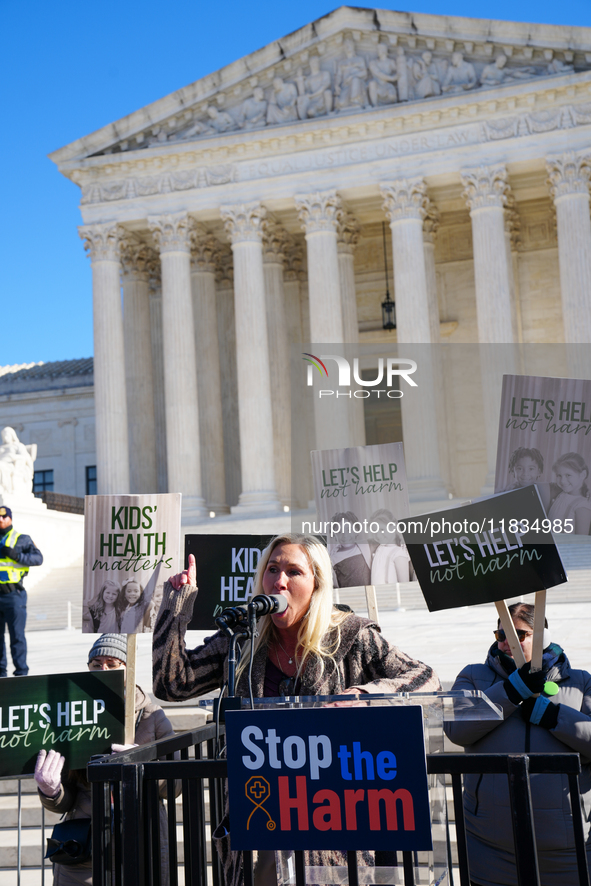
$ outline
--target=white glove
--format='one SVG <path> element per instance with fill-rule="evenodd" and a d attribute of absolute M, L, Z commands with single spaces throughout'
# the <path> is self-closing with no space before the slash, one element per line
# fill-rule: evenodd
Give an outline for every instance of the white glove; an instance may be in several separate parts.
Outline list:
<path fill-rule="evenodd" d="M 111 744 L 112 754 L 120 753 L 137 747 L 140 745 L 134 744 L 125 744 L 127 745 Z"/>
<path fill-rule="evenodd" d="M 66 759 L 53 749 L 48 752 L 41 750 L 38 755 L 35 768 L 34 777 L 41 791 L 46 797 L 51 798 L 57 797 L 61 789 L 61 774 Z"/>

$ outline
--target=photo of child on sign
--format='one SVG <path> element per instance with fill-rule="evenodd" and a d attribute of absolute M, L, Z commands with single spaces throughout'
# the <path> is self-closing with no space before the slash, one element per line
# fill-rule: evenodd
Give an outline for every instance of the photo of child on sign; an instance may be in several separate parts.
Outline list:
<path fill-rule="evenodd" d="M 180 518 L 181 494 L 87 496 L 85 503 L 85 548 L 82 632 L 133 634 L 152 631 L 161 600 L 165 578 L 177 569 L 180 561 Z"/>
<path fill-rule="evenodd" d="M 552 532 L 589 536 L 591 528 L 591 507 L 589 473 L 591 462 L 591 381 L 586 380 L 506 375 L 503 380 L 495 481 L 495 492 L 508 491 L 536 484 L 547 516 L 552 522 Z"/>
<path fill-rule="evenodd" d="M 410 557 L 396 523 L 409 513 L 408 492 L 402 442 L 371 446 L 311 452 L 318 521 L 303 524 L 303 530 L 326 537 L 331 561 L 333 565 L 333 584 L 337 588 L 392 584 L 410 581 Z"/>

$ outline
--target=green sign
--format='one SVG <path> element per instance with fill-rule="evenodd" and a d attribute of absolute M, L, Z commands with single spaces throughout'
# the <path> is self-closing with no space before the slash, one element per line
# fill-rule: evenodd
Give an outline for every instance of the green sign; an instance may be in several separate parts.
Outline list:
<path fill-rule="evenodd" d="M 0 777 L 12 777 L 33 772 L 38 753 L 41 749 L 57 751 L 65 757 L 65 769 L 84 769 L 92 755 L 111 753 L 111 743 L 124 743 L 124 670 L 109 672 L 86 672 L 54 675 L 6 678 L 2 680 L 2 691 L 0 699 Z"/>

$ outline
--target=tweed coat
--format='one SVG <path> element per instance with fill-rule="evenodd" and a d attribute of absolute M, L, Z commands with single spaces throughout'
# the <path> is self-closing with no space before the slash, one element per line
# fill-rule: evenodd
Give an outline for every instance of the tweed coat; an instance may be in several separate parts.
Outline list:
<path fill-rule="evenodd" d="M 360 691 L 374 693 L 436 691 L 440 689 L 439 680 L 430 667 L 409 657 L 384 639 L 376 623 L 350 613 L 340 626 L 331 630 L 324 643 L 330 648 L 338 645 L 332 661 L 328 659 L 323 670 L 318 659 L 308 659 L 301 675 L 301 695 L 336 695 L 349 688 L 359 687 Z M 177 592 L 166 582 L 153 638 L 153 661 L 154 693 L 160 699 L 181 701 L 222 687 L 227 679 L 229 639 L 219 631 L 203 645 L 193 650 L 186 650 L 184 638 L 187 625 L 192 617 L 197 588 L 187 585 Z M 226 815 L 213 834 L 221 857 L 228 886 L 240 886 L 243 881 L 241 853 L 230 851 L 230 818 Z M 253 662 L 253 697 L 263 697 L 268 647 L 262 644 L 256 651 Z M 310 864 L 346 864 L 341 853 L 310 853 Z M 248 696 L 248 676 L 244 671 L 238 681 L 236 692 L 241 696 Z M 371 863 L 369 853 L 364 861 Z"/>
<path fill-rule="evenodd" d="M 518 707 L 508 697 L 504 687 L 507 675 L 496 642 L 489 651 L 486 663 L 469 665 L 459 674 L 452 689 L 482 690 L 503 712 L 503 720 L 461 720 L 443 724 L 450 739 L 472 753 L 558 753 L 579 752 L 583 771 L 579 777 L 588 860 L 591 869 L 590 825 L 591 804 L 591 673 L 571 668 L 568 659 L 555 643 L 550 649 L 562 653 L 545 677 L 556 683 L 560 691 L 551 698 L 551 703 L 560 705 L 556 727 L 550 730 L 523 721 Z M 471 879 L 484 886 L 517 886 L 517 879 L 507 777 L 503 775 L 467 775 L 464 779 L 464 801 Z M 532 775 L 531 790 L 541 880 L 542 886 L 574 886 L 579 883 L 574 848 L 574 838 L 567 777 L 556 775 Z"/>

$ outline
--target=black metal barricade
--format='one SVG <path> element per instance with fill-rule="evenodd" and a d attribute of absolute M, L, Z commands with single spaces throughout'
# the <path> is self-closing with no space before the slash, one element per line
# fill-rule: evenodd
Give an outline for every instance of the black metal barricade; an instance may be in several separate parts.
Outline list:
<path fill-rule="evenodd" d="M 211 852 L 213 886 L 224 886 L 221 865 L 210 836 L 224 813 L 224 780 L 227 774 L 227 761 L 214 759 L 215 725 L 210 725 L 113 756 L 94 758 L 88 766 L 88 776 L 92 786 L 92 845 L 94 886 L 161 886 L 162 853 L 160 836 L 161 818 L 166 818 L 169 852 L 168 865 L 170 886 L 178 886 L 177 828 L 175 799 L 177 783 L 180 779 L 183 811 L 182 838 L 185 886 L 207 886 L 208 847 Z M 516 851 L 517 878 L 520 886 L 540 886 L 530 788 L 530 774 L 562 774 L 568 776 L 580 886 L 590 886 L 586 857 L 581 802 L 578 781 L 580 758 L 574 754 L 427 754 L 427 769 L 430 774 L 450 775 L 454 801 L 460 886 L 470 886 L 468 859 L 463 809 L 461 776 L 465 774 L 507 774 Z M 403 886 L 415 886 L 413 852 L 402 852 Z M 358 886 L 357 852 L 346 852 L 350 886 Z M 295 852 L 296 886 L 305 885 L 304 852 Z M 252 852 L 244 852 L 245 886 L 254 886 Z M 208 839 L 206 827 L 206 803 L 209 799 L 211 833 Z M 160 799 L 163 791 L 167 801 L 167 814 Z M 454 886 L 450 859 L 450 883 Z"/>

